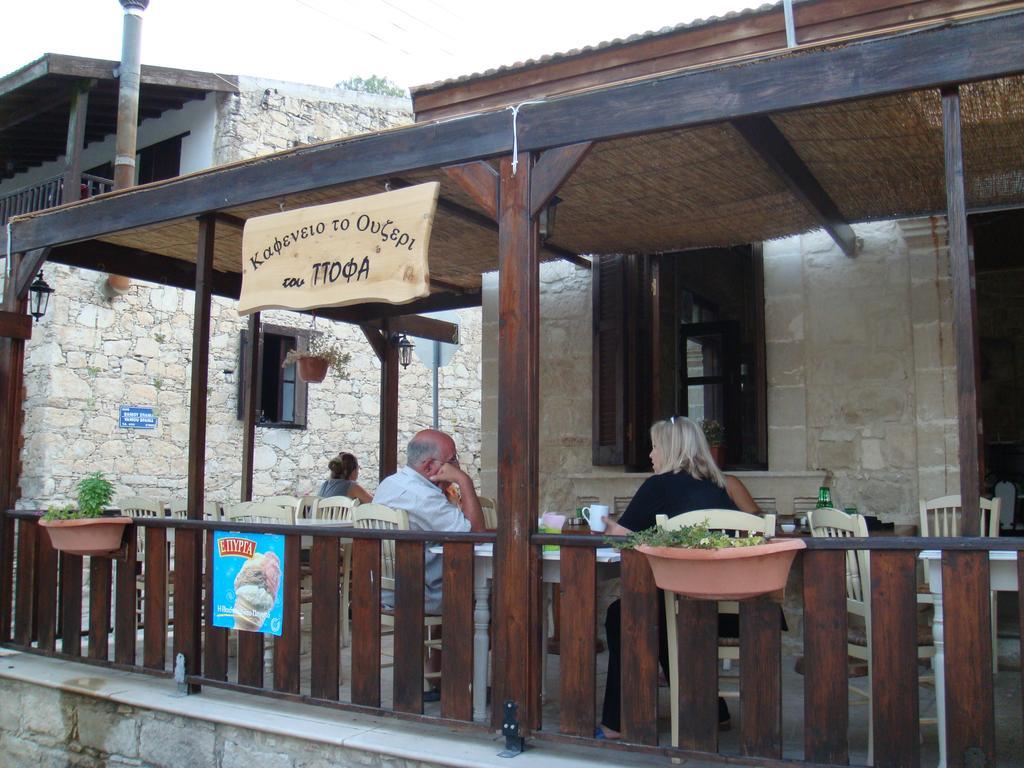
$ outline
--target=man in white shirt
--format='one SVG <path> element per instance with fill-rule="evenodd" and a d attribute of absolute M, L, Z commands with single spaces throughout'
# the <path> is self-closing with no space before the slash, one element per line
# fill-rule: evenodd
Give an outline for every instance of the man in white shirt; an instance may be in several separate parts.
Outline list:
<path fill-rule="evenodd" d="M 411 530 L 458 532 L 482 532 L 486 528 L 476 491 L 470 478 L 459 466 L 455 443 L 448 434 L 436 430 L 423 430 L 415 435 L 407 446 L 407 465 L 382 481 L 374 495 L 373 502 L 408 511 Z M 441 614 L 442 556 L 425 550 L 425 613 L 430 614 Z M 449 499 L 449 495 L 456 498 L 448 489 L 456 485 L 462 500 L 458 505 Z M 386 591 L 382 594 L 382 602 L 393 606 L 393 595 Z"/>

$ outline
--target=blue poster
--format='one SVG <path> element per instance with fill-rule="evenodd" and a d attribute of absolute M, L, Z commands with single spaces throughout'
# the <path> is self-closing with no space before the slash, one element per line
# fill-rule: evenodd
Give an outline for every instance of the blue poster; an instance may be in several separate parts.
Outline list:
<path fill-rule="evenodd" d="M 282 574 L 284 562 L 284 536 L 276 534 L 259 534 L 217 531 L 214 540 L 213 577 L 213 626 L 259 632 L 278 636 L 282 634 Z"/>
<path fill-rule="evenodd" d="M 119 418 L 118 427 L 124 429 L 155 429 L 159 423 L 153 407 L 135 406 L 123 405 L 119 407 Z"/>

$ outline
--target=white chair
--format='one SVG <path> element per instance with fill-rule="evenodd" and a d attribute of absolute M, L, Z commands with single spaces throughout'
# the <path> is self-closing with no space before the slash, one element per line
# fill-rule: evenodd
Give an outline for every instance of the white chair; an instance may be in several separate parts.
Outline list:
<path fill-rule="evenodd" d="M 656 517 L 656 525 L 666 530 L 674 530 L 687 526 L 699 525 L 706 522 L 710 529 L 723 531 L 736 535 L 751 535 L 760 534 L 770 538 L 775 532 L 775 515 L 756 515 L 735 510 L 715 509 L 705 509 L 680 514 L 670 518 L 662 514 Z M 678 652 L 678 641 L 676 629 L 677 601 L 678 596 L 674 593 L 665 591 L 667 645 L 668 649 L 671 708 L 671 734 L 673 747 L 679 744 L 679 713 L 678 706 L 679 672 L 677 660 Z M 719 659 L 739 660 L 739 645 L 731 639 L 721 639 L 718 650 Z M 738 614 L 739 607 L 736 601 L 719 601 L 719 612 Z M 734 697 L 739 694 L 732 691 L 720 691 L 720 695 Z"/>
<path fill-rule="evenodd" d="M 1007 529 L 1015 528 L 1017 496 L 1017 485 L 1012 482 L 1004 480 L 996 483 L 994 489 L 994 496 L 1000 501 L 1000 510 L 999 519 L 1000 527 Z"/>
<path fill-rule="evenodd" d="M 357 505 L 352 511 L 352 517 L 355 528 L 394 530 L 409 530 L 408 513 L 404 510 L 391 508 L 381 504 L 370 503 Z M 381 543 L 381 575 L 380 584 L 382 589 L 395 590 L 395 540 L 383 539 Z M 440 628 L 443 617 L 436 615 L 424 614 L 424 653 L 432 648 L 441 650 L 441 640 L 432 638 L 431 633 L 434 627 Z M 394 614 L 387 611 L 381 611 L 381 625 L 394 632 Z M 441 672 L 424 672 L 424 678 L 429 681 L 439 679 Z"/>
<path fill-rule="evenodd" d="M 162 518 L 168 515 L 163 501 L 151 497 L 132 496 L 117 498 L 117 505 L 123 514 L 135 518 Z M 136 560 L 138 570 L 136 576 L 136 621 L 138 626 L 142 626 L 144 622 L 145 580 L 144 572 L 145 554 L 145 541 L 144 526 L 136 526 Z M 173 580 L 170 576 L 173 572 L 173 549 L 171 545 L 173 539 L 169 537 L 167 558 L 169 577 L 166 581 L 167 591 L 165 603 L 168 607 L 168 618 L 171 619 Z"/>
<path fill-rule="evenodd" d="M 316 524 L 352 524 L 352 510 L 359 505 L 359 500 L 344 496 L 332 496 L 334 497 L 315 498 L 310 521 Z M 350 570 L 352 542 L 348 539 L 341 539 L 341 546 L 341 637 L 343 647 L 348 647 L 350 639 L 349 615 L 350 595 Z"/>
<path fill-rule="evenodd" d="M 958 537 L 962 535 L 962 508 L 961 497 L 958 493 L 930 500 L 920 499 L 920 536 Z M 980 531 L 982 537 L 998 537 L 1002 504 L 999 497 L 992 499 L 980 498 Z M 993 674 L 998 672 L 997 607 L 997 592 L 991 591 L 991 629 Z M 931 602 L 931 594 L 923 597 L 923 601 Z"/>
<path fill-rule="evenodd" d="M 308 519 L 312 518 L 312 511 L 315 504 L 319 497 L 315 495 L 304 495 L 299 500 L 297 514 L 297 520 Z"/>
<path fill-rule="evenodd" d="M 864 700 L 868 707 L 868 764 L 873 764 L 873 737 L 871 683 L 873 672 L 871 637 L 871 603 L 870 552 L 863 550 L 847 550 L 846 555 L 846 582 L 847 610 L 849 614 L 858 618 L 858 622 L 848 626 L 848 656 L 866 662 L 868 671 L 868 684 L 866 688 L 850 685 L 849 690 Z M 807 511 L 812 536 L 824 538 L 867 538 L 869 533 L 865 519 L 860 515 L 850 515 L 834 508 L 820 508 Z M 918 633 L 918 659 L 926 659 L 934 655 L 931 632 L 927 627 L 921 627 Z M 944 709 L 944 702 L 937 701 L 937 708 Z M 813 664 L 815 659 L 805 659 L 806 664 Z"/>
<path fill-rule="evenodd" d="M 265 498 L 261 503 L 268 504 L 272 504 L 291 509 L 296 515 L 300 510 L 301 497 L 286 495 L 278 495 Z"/>
<path fill-rule="evenodd" d="M 294 525 L 295 521 L 295 509 L 277 505 L 250 501 L 227 506 L 223 510 L 222 520 L 226 522 L 243 522 Z"/>
<path fill-rule="evenodd" d="M 485 528 L 489 530 L 496 530 L 498 526 L 498 519 L 496 502 L 493 498 L 481 496 L 478 497 L 485 524 Z"/>
<path fill-rule="evenodd" d="M 187 501 L 182 499 L 174 499 L 168 505 L 169 515 L 174 518 L 187 519 Z M 204 501 L 204 519 L 216 521 L 221 519 L 221 512 L 222 506 L 219 502 L 209 501 Z"/>

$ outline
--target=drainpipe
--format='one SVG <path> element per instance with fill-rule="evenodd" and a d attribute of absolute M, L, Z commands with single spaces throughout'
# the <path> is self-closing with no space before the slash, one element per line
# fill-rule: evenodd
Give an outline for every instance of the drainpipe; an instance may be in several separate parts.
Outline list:
<path fill-rule="evenodd" d="M 133 186 L 135 182 L 135 162 L 140 84 L 142 13 L 147 8 L 149 0 L 119 0 L 124 10 L 124 15 L 121 62 L 118 69 L 119 89 L 113 186 L 115 190 Z M 108 290 L 112 293 L 125 293 L 129 284 L 128 279 L 111 274 L 107 279 Z"/>

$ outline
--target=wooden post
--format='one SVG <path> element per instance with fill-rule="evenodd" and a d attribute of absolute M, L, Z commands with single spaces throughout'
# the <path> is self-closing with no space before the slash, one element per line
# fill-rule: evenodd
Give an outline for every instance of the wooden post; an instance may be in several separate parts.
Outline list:
<path fill-rule="evenodd" d="M 189 519 L 203 519 L 207 409 L 207 393 L 215 222 L 213 215 L 200 217 L 196 270 L 192 360 L 187 502 Z M 178 529 L 175 534 L 175 609 L 174 652 L 185 654 L 186 674 L 199 675 L 201 666 L 201 589 L 202 531 Z M 192 692 L 198 692 L 200 686 L 191 686 Z"/>
<path fill-rule="evenodd" d="M 256 394 L 258 390 L 259 364 L 260 359 L 259 350 L 262 339 L 260 312 L 254 312 L 249 316 L 248 337 L 243 364 L 244 368 L 243 415 L 243 446 L 240 501 L 251 501 L 252 497 L 256 407 Z"/>
<path fill-rule="evenodd" d="M 387 321 L 385 321 L 383 330 L 384 342 L 383 354 L 381 357 L 380 420 L 379 467 L 379 480 L 397 472 L 398 408 L 399 362 L 397 345 L 392 342 Z"/>
<path fill-rule="evenodd" d="M 979 436 L 983 433 L 978 405 L 978 352 L 976 335 L 977 317 L 974 290 L 974 265 L 968 242 L 959 93 L 955 86 L 942 91 L 942 104 L 950 262 L 953 290 L 953 317 L 957 363 L 958 420 L 960 491 L 963 515 L 962 529 L 965 536 L 980 536 L 980 506 L 981 480 L 979 466 Z"/>
<path fill-rule="evenodd" d="M 499 245 L 499 369 L 503 372 L 499 384 L 498 453 L 498 505 L 507 515 L 497 534 L 495 558 L 495 649 L 493 667 L 492 724 L 501 722 L 504 701 L 511 699 L 518 703 L 520 720 L 526 732 L 539 727 L 541 710 L 541 580 L 539 554 L 529 539 L 536 530 L 538 503 L 539 336 L 539 271 L 537 227 L 530 214 L 530 186 L 534 157 L 529 153 L 521 153 L 514 173 L 511 157 L 502 158 L 500 170 Z"/>
<path fill-rule="evenodd" d="M 65 156 L 65 169 L 63 177 L 63 191 L 61 202 L 66 203 L 77 201 L 81 198 L 82 151 L 84 147 L 86 118 L 91 81 L 84 81 L 72 92 Z"/>

